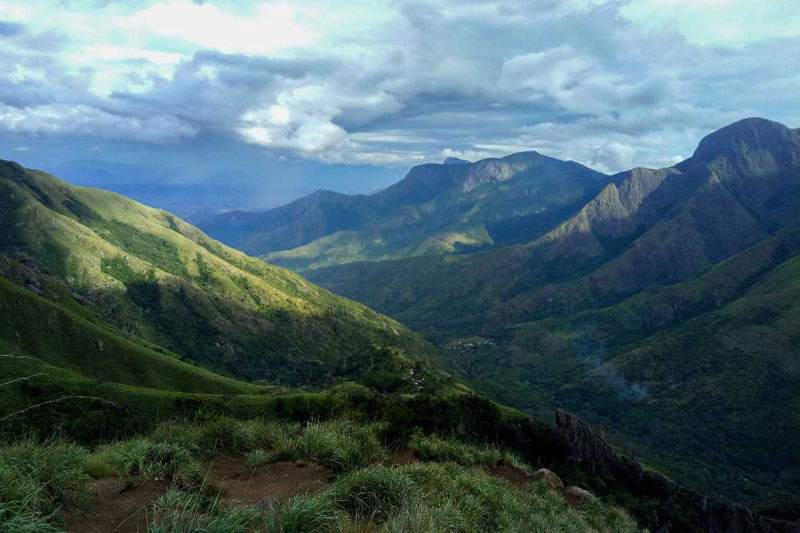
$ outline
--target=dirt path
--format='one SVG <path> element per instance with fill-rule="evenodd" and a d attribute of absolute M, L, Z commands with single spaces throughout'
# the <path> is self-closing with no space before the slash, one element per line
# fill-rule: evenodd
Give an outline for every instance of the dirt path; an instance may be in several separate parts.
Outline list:
<path fill-rule="evenodd" d="M 273 501 L 287 498 L 297 495 L 315 492 L 325 487 L 328 474 L 326 470 L 316 465 L 303 465 L 285 462 L 267 464 L 255 470 L 248 468 L 243 460 L 238 458 L 231 458 L 214 462 L 208 473 L 208 479 L 223 489 L 221 496 L 225 499 L 235 499 L 244 504 L 256 504 L 264 508 L 270 508 Z"/>
<path fill-rule="evenodd" d="M 207 476 L 209 481 L 222 489 L 221 498 L 228 500 L 236 500 L 245 505 L 255 504 L 267 509 L 271 507 L 273 501 L 320 490 L 325 487 L 328 475 L 327 471 L 316 465 L 305 466 L 292 463 L 282 462 L 265 465 L 255 470 L 246 467 L 244 460 L 239 458 L 219 460 L 210 466 Z M 65 516 L 66 530 L 72 533 L 143 533 L 147 531 L 149 521 L 147 507 L 166 492 L 170 485 L 164 482 L 149 481 L 129 489 L 124 479 L 106 478 L 93 482 L 89 489 L 96 494 L 94 504 L 83 514 Z"/>
<path fill-rule="evenodd" d="M 146 510 L 147 505 L 165 493 L 168 489 L 168 485 L 163 482 L 149 481 L 136 487 L 128 488 L 125 481 L 115 478 L 106 478 L 95 481 L 90 488 L 97 496 L 91 508 L 81 515 L 67 515 L 65 519 L 67 531 L 77 533 L 129 533 L 146 532 L 148 523 Z"/>

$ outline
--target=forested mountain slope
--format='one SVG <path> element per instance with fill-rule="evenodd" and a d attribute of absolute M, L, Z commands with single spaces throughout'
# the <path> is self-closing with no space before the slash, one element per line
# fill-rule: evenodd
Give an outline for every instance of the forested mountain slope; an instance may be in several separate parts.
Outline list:
<path fill-rule="evenodd" d="M 372 372 L 408 368 L 429 357 L 433 347 L 397 322 L 318 287 L 291 272 L 248 257 L 205 236 L 202 232 L 165 212 L 149 208 L 107 191 L 74 187 L 44 173 L 27 170 L 12 162 L 1 162 L 0 167 L 0 268 L 5 277 L 81 314 L 88 322 L 106 322 L 118 328 L 118 333 L 162 346 L 183 358 L 243 378 L 288 384 L 319 383 Z M 25 343 L 10 324 L 20 318 L 11 311 L 5 343 Z M 48 327 L 44 322 L 30 327 Z"/>
<path fill-rule="evenodd" d="M 545 404 L 567 406 L 639 444 L 640 452 L 680 479 L 742 501 L 771 500 L 773 488 L 789 497 L 800 476 L 796 453 L 800 424 L 797 417 L 799 333 L 796 312 L 798 237 L 800 210 L 800 132 L 763 119 L 746 119 L 706 136 L 690 159 L 666 170 L 636 169 L 617 175 L 593 198 L 546 233 L 528 242 L 464 255 L 438 255 L 379 262 L 363 262 L 305 271 L 306 276 L 338 293 L 363 302 L 406 323 L 444 347 L 453 366 L 476 387 L 508 403 L 534 411 Z"/>
<path fill-rule="evenodd" d="M 285 206 L 261 213 L 247 212 L 232 212 L 216 215 L 201 222 L 198 226 L 210 235 L 252 255 L 263 256 L 267 261 L 300 270 L 363 260 L 376 260 L 452 252 L 470 251 L 479 248 L 528 240 L 543 233 L 594 195 L 607 181 L 607 177 L 576 163 L 557 160 L 534 152 L 525 152 L 498 159 L 487 159 L 474 163 L 421 165 L 413 168 L 403 180 L 380 192 L 369 196 L 348 196 L 328 191 L 319 191 Z"/>

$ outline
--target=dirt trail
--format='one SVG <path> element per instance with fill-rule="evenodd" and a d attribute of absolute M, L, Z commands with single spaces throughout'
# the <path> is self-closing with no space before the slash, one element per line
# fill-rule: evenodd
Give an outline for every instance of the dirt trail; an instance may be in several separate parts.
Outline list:
<path fill-rule="evenodd" d="M 290 497 L 300 494 L 315 492 L 325 487 L 328 474 L 326 470 L 319 466 L 281 462 L 265 465 L 255 470 L 248 468 L 242 459 L 232 458 L 218 461 L 213 464 L 208 473 L 208 479 L 223 490 L 221 495 L 223 499 L 235 499 L 244 504 L 255 504 L 268 509 L 273 501 Z"/>
<path fill-rule="evenodd" d="M 65 519 L 67 531 L 77 533 L 129 533 L 146 532 L 148 523 L 146 510 L 147 505 L 165 493 L 169 489 L 165 482 L 149 481 L 136 487 L 128 488 L 125 481 L 115 478 L 105 478 L 93 482 L 90 488 L 96 495 L 96 499 L 90 509 L 79 515 L 67 515 Z"/>
<path fill-rule="evenodd" d="M 233 458 L 217 461 L 209 467 L 207 479 L 222 490 L 220 496 L 226 500 L 236 500 L 245 505 L 255 504 L 268 509 L 274 501 L 317 491 L 325 487 L 328 474 L 323 468 L 315 465 L 307 466 L 283 462 L 268 464 L 254 470 L 247 467 L 243 459 Z M 66 530 L 72 533 L 145 533 L 149 522 L 147 510 L 150 504 L 168 491 L 170 485 L 165 482 L 149 481 L 129 489 L 124 479 L 106 478 L 93 482 L 89 489 L 96 494 L 95 502 L 85 513 L 66 516 Z"/>

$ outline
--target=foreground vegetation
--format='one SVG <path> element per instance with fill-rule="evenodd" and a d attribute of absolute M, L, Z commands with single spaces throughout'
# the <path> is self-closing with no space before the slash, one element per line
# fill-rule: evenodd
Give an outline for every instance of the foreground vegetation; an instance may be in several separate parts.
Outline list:
<path fill-rule="evenodd" d="M 521 460 L 506 451 L 490 446 L 473 446 L 415 432 L 409 447 L 428 462 L 388 467 L 387 425 L 365 424 L 343 419 L 305 424 L 260 420 L 239 421 L 221 416 L 195 423 L 164 423 L 147 436 L 85 448 L 64 440 L 44 442 L 29 440 L 8 444 L 0 449 L 0 532 L 43 532 L 64 530 L 66 516 L 82 514 L 92 507 L 91 479 L 121 477 L 131 486 L 154 480 L 167 481 L 164 492 L 144 507 L 150 532 L 307 532 L 348 531 L 415 532 L 502 531 L 593 532 L 598 531 L 631 532 L 640 530 L 625 512 L 590 499 L 578 510 L 569 506 L 562 497 L 540 482 L 514 487 L 508 481 L 490 475 L 483 467 L 512 463 L 523 467 Z M 245 504 L 207 478 L 209 464 L 222 457 L 240 457 L 253 471 L 277 460 L 322 464 L 330 481 L 324 489 L 273 501 L 268 507 Z"/>

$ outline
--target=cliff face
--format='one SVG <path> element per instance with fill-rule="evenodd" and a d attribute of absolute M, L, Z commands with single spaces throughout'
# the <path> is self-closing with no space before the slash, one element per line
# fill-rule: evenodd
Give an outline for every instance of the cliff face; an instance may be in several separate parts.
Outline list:
<path fill-rule="evenodd" d="M 710 533 L 800 533 L 800 524 L 763 517 L 744 507 L 723 502 L 709 498 L 695 491 L 679 486 L 658 473 L 646 470 L 636 461 L 619 453 L 596 431 L 575 415 L 559 410 L 556 415 L 553 431 L 566 459 L 579 465 L 584 470 L 608 479 L 612 480 L 640 498 L 659 501 L 654 523 L 648 525 L 655 532 L 662 533 L 692 531 L 704 531 Z"/>

